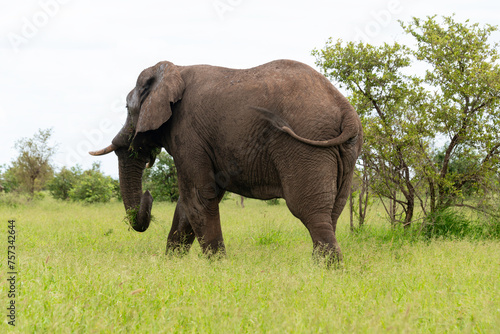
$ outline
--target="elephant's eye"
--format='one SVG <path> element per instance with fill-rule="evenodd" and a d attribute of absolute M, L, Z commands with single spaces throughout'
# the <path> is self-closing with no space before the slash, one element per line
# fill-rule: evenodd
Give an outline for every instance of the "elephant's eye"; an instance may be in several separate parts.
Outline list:
<path fill-rule="evenodd" d="M 145 85 L 144 85 L 140 91 L 140 96 L 141 104 L 144 100 L 148 95 L 149 94 L 152 82 L 152 80 L 148 80 Z"/>
<path fill-rule="evenodd" d="M 155 79 L 156 78 L 153 77 L 149 78 L 146 82 L 143 87 L 145 89 L 143 90 L 148 90 L 155 80 Z"/>
<path fill-rule="evenodd" d="M 154 82 L 155 79 L 153 78 L 151 78 L 147 80 L 140 91 L 140 97 L 143 98 L 148 94 L 151 87 Z"/>

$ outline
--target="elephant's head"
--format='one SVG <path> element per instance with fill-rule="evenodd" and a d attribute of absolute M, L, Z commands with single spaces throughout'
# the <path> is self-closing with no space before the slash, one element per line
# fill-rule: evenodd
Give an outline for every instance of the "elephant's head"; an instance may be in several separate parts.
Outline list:
<path fill-rule="evenodd" d="M 169 62 L 162 62 L 143 71 L 138 78 L 136 86 L 127 97 L 128 116 L 125 124 L 109 146 L 101 150 L 89 153 L 95 156 L 107 154 L 114 151 L 117 155 L 119 160 L 119 170 L 120 188 L 123 200 L 131 225 L 136 231 L 143 232 L 148 228 L 151 217 L 151 210 L 153 199 L 149 191 L 142 193 L 142 177 L 145 167 L 154 163 L 156 153 L 161 146 L 159 136 L 158 129 L 169 120 L 172 114 L 171 105 L 181 99 L 185 86 L 184 82 L 176 66 Z"/>

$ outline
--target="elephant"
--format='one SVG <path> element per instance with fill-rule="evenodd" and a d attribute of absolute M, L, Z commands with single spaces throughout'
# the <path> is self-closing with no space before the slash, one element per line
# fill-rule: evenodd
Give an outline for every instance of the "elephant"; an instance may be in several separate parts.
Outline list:
<path fill-rule="evenodd" d="M 337 222 L 349 195 L 355 164 L 362 148 L 363 134 L 360 118 L 350 103 L 324 76 L 308 65 L 293 60 L 276 60 L 250 69 L 234 69 L 208 65 L 177 66 L 170 62 L 163 61 L 142 71 L 133 90 L 127 96 L 127 118 L 123 127 L 106 148 L 89 153 L 95 156 L 107 154 L 114 151 L 118 157 L 120 189 L 126 211 L 133 212 L 130 224 L 135 231 L 144 232 L 150 224 L 153 199 L 149 191 L 142 191 L 142 175 L 145 168 L 153 165 L 156 155 L 163 148 L 173 157 L 178 173 L 179 196 L 167 242 L 167 252 L 178 250 L 188 251 L 196 237 L 204 254 L 226 254 L 220 222 L 219 204 L 225 192 L 232 192 L 248 198 L 263 199 L 283 198 L 288 208 L 307 228 L 313 243 L 313 253 L 341 263 L 342 254 L 335 235 Z"/>

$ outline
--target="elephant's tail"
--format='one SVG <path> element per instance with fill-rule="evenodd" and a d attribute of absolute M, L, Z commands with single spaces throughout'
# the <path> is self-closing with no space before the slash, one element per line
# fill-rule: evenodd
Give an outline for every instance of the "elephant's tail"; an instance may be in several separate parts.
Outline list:
<path fill-rule="evenodd" d="M 353 118 L 358 116 L 354 113 L 350 117 L 351 119 L 344 120 L 344 128 L 341 134 L 334 138 L 327 140 L 313 140 L 302 137 L 296 134 L 288 123 L 284 119 L 272 112 L 264 108 L 251 106 L 251 108 L 260 112 L 262 116 L 266 119 L 275 127 L 279 130 L 288 133 L 292 137 L 303 143 L 313 146 L 320 147 L 328 147 L 341 145 L 349 140 L 358 138 L 360 131 L 360 124 L 358 120 Z"/>

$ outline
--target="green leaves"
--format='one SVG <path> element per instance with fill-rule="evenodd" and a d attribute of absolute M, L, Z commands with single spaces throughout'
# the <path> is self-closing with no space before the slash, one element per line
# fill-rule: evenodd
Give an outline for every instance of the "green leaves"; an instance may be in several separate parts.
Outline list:
<path fill-rule="evenodd" d="M 389 89 L 396 90 L 404 83 L 397 70 L 410 65 L 410 60 L 407 54 L 407 48 L 396 43 L 392 45 L 385 44 L 379 47 L 375 47 L 368 44 L 349 42 L 344 46 L 341 39 L 334 43 L 330 38 L 324 49 L 320 51 L 315 50 L 311 53 L 316 57 L 316 64 L 321 67 L 325 75 L 331 79 L 338 81 L 341 87 L 345 86 L 352 92 L 358 91 L 369 100 L 378 100 L 378 97 L 384 96 Z"/>
<path fill-rule="evenodd" d="M 82 201 L 86 203 L 102 203 L 109 202 L 116 192 L 116 185 L 117 181 L 108 176 L 104 176 L 100 170 L 100 165 L 94 162 L 92 169 L 84 171 L 78 166 L 70 169 L 64 168 L 56 175 L 49 185 L 49 190 L 54 198 L 65 200 L 70 199 L 76 201 Z"/>
<path fill-rule="evenodd" d="M 70 198 L 70 192 L 74 187 L 78 180 L 78 178 L 82 176 L 83 172 L 79 166 L 77 166 L 69 169 L 65 167 L 62 168 L 60 172 L 55 175 L 48 185 L 48 189 L 49 189 L 52 196 L 57 199 L 66 200 Z"/>
<path fill-rule="evenodd" d="M 92 169 L 84 172 L 78 179 L 76 183 L 69 193 L 70 198 L 74 200 L 80 200 L 89 203 L 102 203 L 109 202 L 113 194 L 114 186 L 112 178 L 108 176 L 105 176 L 101 173 L 99 164 L 94 164 Z"/>
<path fill-rule="evenodd" d="M 11 169 L 16 181 L 19 190 L 27 192 L 32 198 L 36 191 L 40 191 L 53 173 L 53 167 L 51 163 L 51 157 L 55 154 L 56 150 L 55 146 L 50 146 L 49 140 L 52 135 L 52 129 L 40 130 L 31 138 L 22 138 L 16 142 L 15 147 L 19 152 L 19 155 L 12 165 Z"/>
<path fill-rule="evenodd" d="M 410 51 L 408 47 L 395 43 L 391 45 L 373 46 L 368 44 L 349 42 L 345 44 L 339 40 L 335 44 L 330 39 L 323 51 L 313 51 L 317 58 L 317 65 L 321 66 L 325 75 L 348 89 L 350 94 L 349 99 L 361 117 L 365 133 L 365 146 L 362 158 L 366 163 L 367 168 L 375 171 L 370 181 L 372 189 L 377 189 L 378 194 L 387 197 L 395 197 L 394 188 L 399 190 L 408 197 L 401 203 L 406 214 L 405 221 L 411 221 L 413 209 L 414 197 L 413 185 L 408 181 L 412 171 L 408 167 L 411 161 L 418 160 L 414 150 L 407 150 L 415 143 L 422 142 L 426 143 L 432 132 L 424 125 L 428 123 L 428 118 L 420 112 L 429 102 L 428 94 L 419 87 L 422 79 L 406 74 L 406 68 L 411 65 Z"/>
<path fill-rule="evenodd" d="M 380 195 L 398 203 L 398 208 L 406 214 L 405 223 L 409 223 L 417 199 L 425 215 L 429 205 L 432 211 L 459 204 L 465 196 L 490 187 L 492 177 L 499 174 L 498 157 L 500 153 L 500 73 L 498 43 L 488 43 L 489 37 L 498 27 L 456 22 L 454 16 L 444 17 L 440 21 L 434 16 L 424 19 L 415 18 L 407 24 L 401 22 L 402 30 L 416 39 L 415 49 L 396 43 L 377 46 L 361 43 L 328 40 L 324 48 L 312 52 L 324 74 L 349 92 L 349 99 L 361 117 L 365 133 L 365 144 L 362 159 L 368 163 L 362 164 L 375 172 L 370 182 L 372 189 Z M 439 165 L 434 161 L 438 146 L 443 153 Z M 419 75 L 414 71 L 418 68 L 426 68 L 425 72 Z"/>
<path fill-rule="evenodd" d="M 471 181 L 489 179 L 494 171 L 491 158 L 498 155 L 495 147 L 500 143 L 498 135 L 500 129 L 499 125 L 500 69 L 498 62 L 498 43 L 488 44 L 488 37 L 498 28 L 488 25 L 481 27 L 477 24 L 455 22 L 454 17 L 444 17 L 441 24 L 437 22 L 435 16 L 424 21 L 415 19 L 408 25 L 401 24 L 405 31 L 417 39 L 417 48 L 412 54 L 432 67 L 425 74 L 425 83 L 432 86 L 436 91 L 435 106 L 430 110 L 432 119 L 436 126 L 436 130 L 449 140 L 445 148 L 445 154 L 440 169 L 438 186 L 440 197 L 437 204 L 443 207 L 451 205 L 466 194 L 471 194 Z M 459 161 L 469 167 L 465 170 L 452 170 L 453 161 Z M 480 185 L 475 190 L 482 189 Z"/>

